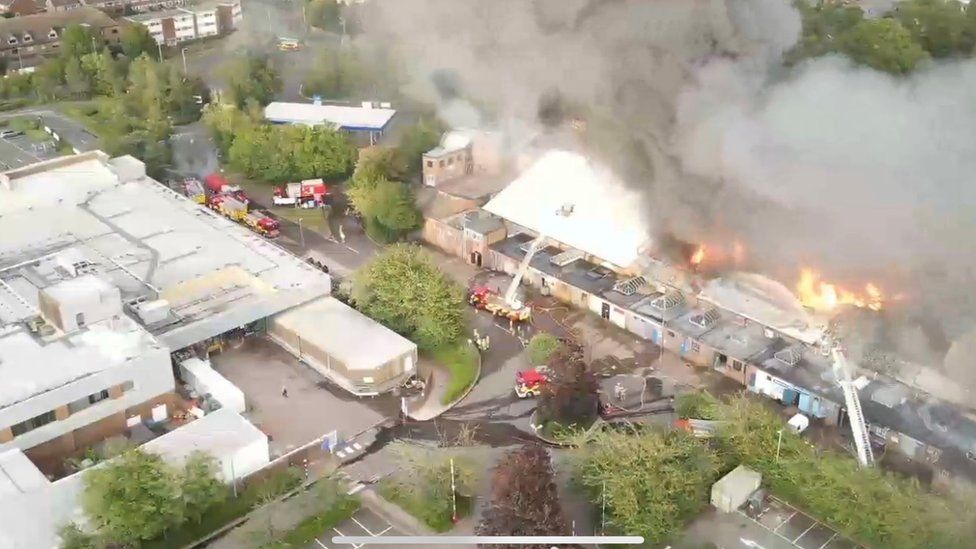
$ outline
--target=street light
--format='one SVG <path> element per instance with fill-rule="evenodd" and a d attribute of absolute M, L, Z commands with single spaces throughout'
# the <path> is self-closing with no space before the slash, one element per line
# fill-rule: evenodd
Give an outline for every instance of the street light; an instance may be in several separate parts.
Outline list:
<path fill-rule="evenodd" d="M 188 72 L 187 67 L 186 53 L 188 48 L 185 47 L 181 49 L 181 53 L 184 71 L 185 76 Z"/>
<path fill-rule="evenodd" d="M 780 454 L 781 445 L 782 441 L 783 431 L 784 430 L 780 429 L 776 432 L 778 432 L 778 440 L 775 460 L 778 462 Z"/>
<path fill-rule="evenodd" d="M 159 61 L 162 62 L 163 58 L 163 56 L 161 46 L 161 42 L 157 40 L 157 44 L 158 56 Z"/>

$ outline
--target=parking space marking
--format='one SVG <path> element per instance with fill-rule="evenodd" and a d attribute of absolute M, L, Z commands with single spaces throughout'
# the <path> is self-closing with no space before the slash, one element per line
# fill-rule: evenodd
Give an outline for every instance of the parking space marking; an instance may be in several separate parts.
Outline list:
<path fill-rule="evenodd" d="M 364 530 L 367 534 L 371 536 L 376 536 L 369 529 L 358 520 L 357 520 L 355 516 L 352 516 L 351 519 L 352 520 Z"/>
<path fill-rule="evenodd" d="M 769 507 L 765 509 L 754 518 L 740 509 L 739 513 L 799 549 L 807 549 L 798 543 L 805 535 L 818 526 L 833 533 L 818 549 L 825 549 L 834 542 L 849 543 L 850 547 L 858 548 L 860 546 L 840 536 L 839 531 L 790 506 L 784 502 L 771 498 Z M 780 530 L 783 525 L 791 522 L 794 518 L 798 518 L 801 525 L 803 520 L 807 520 L 811 522 L 797 537 L 791 539 L 785 535 Z M 792 508 L 792 513 L 784 520 L 774 527 L 761 521 L 768 511 L 773 511 L 770 515 L 785 513 Z"/>
<path fill-rule="evenodd" d="M 317 538 L 315 538 L 315 542 L 321 547 L 324 549 L 328 549 L 328 547 L 322 542 Z"/>
<path fill-rule="evenodd" d="M 838 533 L 838 532 L 834 531 L 833 535 L 825 542 L 819 547 L 819 549 L 823 549 L 829 544 L 833 541 L 833 539 L 837 537 Z"/>

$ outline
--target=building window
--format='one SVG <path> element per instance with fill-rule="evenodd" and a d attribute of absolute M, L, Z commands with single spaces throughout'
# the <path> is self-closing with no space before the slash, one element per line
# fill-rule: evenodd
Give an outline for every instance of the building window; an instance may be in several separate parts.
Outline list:
<path fill-rule="evenodd" d="M 88 400 L 90 404 L 94 404 L 101 401 L 109 398 L 109 391 L 106 389 L 88 396 Z"/>
<path fill-rule="evenodd" d="M 426 164 L 428 168 L 432 168 L 433 166 L 433 162 L 432 160 L 428 160 Z"/>
<path fill-rule="evenodd" d="M 11 430 L 14 437 L 18 436 L 38 428 L 42 426 L 55 421 L 57 417 L 54 410 L 42 414 L 20 423 L 11 426 Z"/>
<path fill-rule="evenodd" d="M 134 382 L 132 381 L 126 381 L 121 385 L 123 393 L 124 392 L 128 392 L 134 389 Z"/>
<path fill-rule="evenodd" d="M 690 351 L 693 353 L 699 353 L 700 351 L 700 345 L 697 341 L 692 341 L 690 345 Z"/>
<path fill-rule="evenodd" d="M 17 38 L 15 37 L 11 37 L 9 38 L 8 39 L 8 44 L 16 44 L 17 42 Z"/>
<path fill-rule="evenodd" d="M 69 413 L 77 413 L 99 402 L 109 398 L 109 390 L 106 389 L 89 395 L 68 404 Z"/>
<path fill-rule="evenodd" d="M 23 37 L 23 41 L 26 42 L 32 42 L 32 36 L 28 34 Z"/>
<path fill-rule="evenodd" d="M 449 157 L 448 160 L 448 165 L 450 166 L 454 164 L 454 157 Z"/>
<path fill-rule="evenodd" d="M 731 363 L 733 370 L 737 371 L 742 371 L 743 366 L 742 362 L 741 362 L 737 360 L 732 360 Z"/>
<path fill-rule="evenodd" d="M 439 163 L 439 167 L 443 168 L 445 165 L 445 164 L 444 160 L 440 160 Z"/>

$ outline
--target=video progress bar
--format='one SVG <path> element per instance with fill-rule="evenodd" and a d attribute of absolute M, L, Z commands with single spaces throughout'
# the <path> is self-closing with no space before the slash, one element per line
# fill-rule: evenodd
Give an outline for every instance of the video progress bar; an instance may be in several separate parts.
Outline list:
<path fill-rule="evenodd" d="M 629 545 L 642 544 L 645 539 L 641 536 L 374 536 L 334 536 L 332 540 L 333 544 L 366 545 L 439 545 L 474 544 L 522 545 L 547 544 L 589 544 L 612 545 Z"/>

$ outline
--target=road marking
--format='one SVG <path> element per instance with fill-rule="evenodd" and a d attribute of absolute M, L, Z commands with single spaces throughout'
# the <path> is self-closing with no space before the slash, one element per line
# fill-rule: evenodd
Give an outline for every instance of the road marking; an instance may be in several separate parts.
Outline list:
<path fill-rule="evenodd" d="M 791 520 L 797 513 L 797 511 L 794 511 L 788 518 L 783 521 L 772 530 L 777 533 L 778 533 L 778 529 Z"/>
<path fill-rule="evenodd" d="M 328 549 L 328 547 L 317 538 L 314 539 L 314 540 L 318 545 L 324 549 Z"/>
<path fill-rule="evenodd" d="M 360 252 L 349 246 L 344 244 L 344 247 L 353 252 L 357 254 L 360 254 Z"/>
<path fill-rule="evenodd" d="M 377 536 L 381 536 L 387 532 L 388 531 L 392 529 L 392 525 L 385 528 L 385 529 L 378 534 L 375 535 Z"/>
<path fill-rule="evenodd" d="M 824 549 L 838 534 L 839 533 L 835 531 L 831 537 L 818 548 L 820 549 Z"/>
<path fill-rule="evenodd" d="M 819 524 L 820 523 L 815 520 L 814 521 L 810 526 L 794 540 L 794 543 L 799 542 L 797 541 L 801 538 L 815 526 Z"/>
<path fill-rule="evenodd" d="M 355 516 L 352 516 L 351 519 L 352 520 L 371 536 L 375 536 L 368 528 L 355 518 Z"/>

